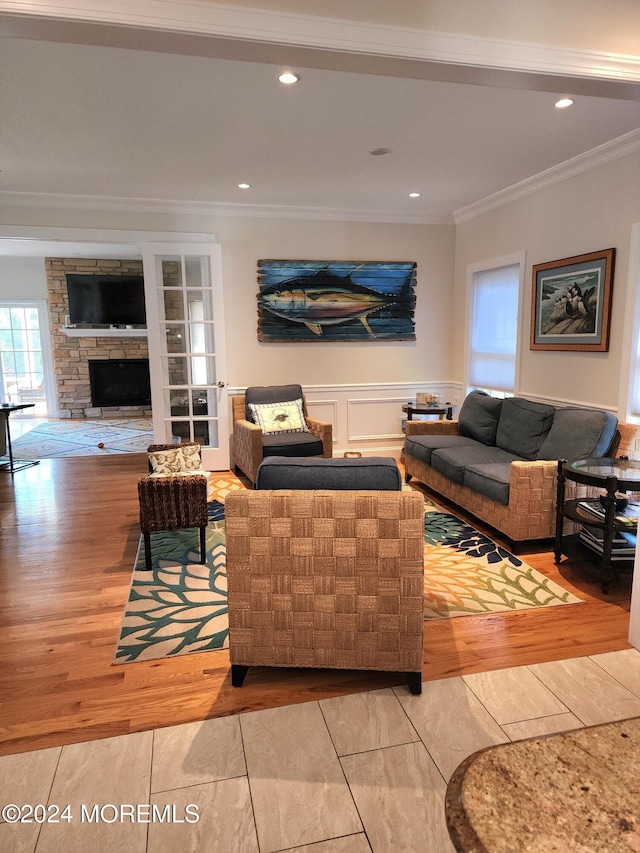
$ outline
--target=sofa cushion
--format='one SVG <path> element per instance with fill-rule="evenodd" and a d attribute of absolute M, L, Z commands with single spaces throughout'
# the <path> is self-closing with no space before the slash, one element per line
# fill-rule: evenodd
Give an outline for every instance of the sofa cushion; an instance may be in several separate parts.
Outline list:
<path fill-rule="evenodd" d="M 345 458 L 318 458 L 312 459 L 271 457 L 264 459 L 258 469 L 256 480 L 256 489 L 318 489 L 341 490 L 387 490 L 400 491 L 402 487 L 401 475 L 395 460 L 391 457 Z"/>
<path fill-rule="evenodd" d="M 484 444 L 491 445 L 496 444 L 496 436 L 503 400 L 489 396 L 486 392 L 478 391 L 472 391 L 465 399 L 461 408 L 458 419 L 458 427 L 460 435 L 472 438 Z"/>
<path fill-rule="evenodd" d="M 260 404 L 278 402 L 290 402 L 298 399 L 302 399 L 303 395 L 301 386 L 299 384 L 281 385 L 282 386 L 251 386 L 246 389 L 245 396 L 245 418 L 251 422 L 254 422 L 250 408 L 250 404 Z"/>
<path fill-rule="evenodd" d="M 528 460 L 536 459 L 539 451 L 552 425 L 555 410 L 552 406 L 531 401 L 521 398 L 514 397 L 504 399 L 499 419 L 496 437 L 496 445 L 506 451 Z"/>
<path fill-rule="evenodd" d="M 463 485 L 475 492 L 482 494 L 499 503 L 507 506 L 509 502 L 511 462 L 494 463 L 474 465 L 467 467 L 464 474 Z"/>
<path fill-rule="evenodd" d="M 451 449 L 455 447 L 473 446 L 477 443 L 473 439 L 459 435 L 441 434 L 428 434 L 426 435 L 416 435 L 407 438 L 405 444 L 405 453 L 426 463 L 431 465 L 431 456 L 434 449 Z"/>
<path fill-rule="evenodd" d="M 571 461 L 576 459 L 605 456 L 615 436 L 618 420 L 611 412 L 576 408 L 561 408 L 556 410 L 551 428 L 538 453 L 536 458 L 548 460 L 564 459 Z"/>
<path fill-rule="evenodd" d="M 263 457 L 274 456 L 287 456 L 291 457 L 300 456 L 321 456 L 323 452 L 323 442 L 311 433 L 300 433 L 270 433 L 262 436 Z"/>
<path fill-rule="evenodd" d="M 477 442 L 472 446 L 447 449 L 437 449 L 432 452 L 431 463 L 432 467 L 453 482 L 460 484 L 464 482 L 465 470 L 469 465 L 477 465 L 501 463 L 507 463 L 519 459 L 519 457 L 500 448 L 486 445 Z"/>

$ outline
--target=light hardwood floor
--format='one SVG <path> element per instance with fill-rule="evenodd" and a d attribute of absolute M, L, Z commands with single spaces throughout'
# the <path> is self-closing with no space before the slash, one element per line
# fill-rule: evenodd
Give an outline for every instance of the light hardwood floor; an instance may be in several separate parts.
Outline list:
<path fill-rule="evenodd" d="M 113 666 L 112 659 L 139 538 L 137 480 L 146 472 L 146 457 L 140 453 L 114 456 L 43 460 L 38 466 L 9 475 L 0 473 L 0 515 L 2 522 L 0 581 L 0 754 L 5 755 L 217 717 L 399 685 L 403 678 L 383 673 L 277 669 L 251 670 L 243 688 L 231 688 L 227 651 L 194 654 L 177 658 Z M 433 621 L 425 624 L 424 681 L 627 649 L 631 578 L 624 574 L 604 597 L 596 580 L 566 560 L 556 568 L 550 551 L 538 548 L 519 555 L 586 601 L 583 605 L 546 608 L 534 612 Z"/>

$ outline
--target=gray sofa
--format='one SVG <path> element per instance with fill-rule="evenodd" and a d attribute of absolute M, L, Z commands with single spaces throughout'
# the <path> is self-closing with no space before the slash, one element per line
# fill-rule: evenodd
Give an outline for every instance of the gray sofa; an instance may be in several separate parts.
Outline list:
<path fill-rule="evenodd" d="M 474 390 L 465 398 L 457 422 L 408 422 L 404 452 L 405 469 L 407 482 L 413 477 L 500 531 L 514 542 L 554 536 L 557 474 L 557 460 L 607 456 L 615 453 L 620 437 L 617 418 L 607 411 L 579 408 L 559 408 L 518 397 L 498 399 Z"/>

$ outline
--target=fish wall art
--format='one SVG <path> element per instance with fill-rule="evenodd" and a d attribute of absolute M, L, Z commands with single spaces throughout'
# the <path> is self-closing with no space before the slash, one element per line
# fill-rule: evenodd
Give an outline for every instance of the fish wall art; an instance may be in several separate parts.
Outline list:
<path fill-rule="evenodd" d="M 417 264 L 413 262 L 370 262 L 258 260 L 258 340 L 266 342 L 333 341 L 402 341 L 415 340 L 415 289 Z"/>

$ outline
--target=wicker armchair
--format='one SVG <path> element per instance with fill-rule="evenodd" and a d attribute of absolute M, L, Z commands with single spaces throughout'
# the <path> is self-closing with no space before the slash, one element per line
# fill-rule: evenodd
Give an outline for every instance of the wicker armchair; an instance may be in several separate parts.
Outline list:
<path fill-rule="evenodd" d="M 285 386 L 269 386 L 248 388 L 245 394 L 232 397 L 234 467 L 241 470 L 254 485 L 258 468 L 264 457 L 272 455 L 294 457 L 313 456 L 332 457 L 332 424 L 308 417 L 305 399 L 300 385 L 289 385 Z M 261 428 L 249 419 L 247 403 L 255 400 L 266 401 L 270 397 L 272 402 L 287 400 L 302 399 L 305 420 L 309 433 L 284 433 L 280 435 L 264 435 Z"/>
<path fill-rule="evenodd" d="M 423 649 L 424 507 L 422 495 L 412 491 L 265 490 L 232 492 L 226 499 L 227 563 L 230 655 L 233 686 L 241 686 L 249 666 L 310 667 L 403 672 L 412 693 L 420 693 Z"/>
<path fill-rule="evenodd" d="M 145 567 L 147 571 L 152 568 L 151 555 L 151 532 L 198 527 L 200 531 L 200 559 L 203 564 L 206 560 L 206 547 L 205 540 L 208 517 L 207 499 L 208 495 L 208 478 L 205 472 L 182 471 L 174 474 L 152 474 L 139 480 L 138 487 L 140 514 L 140 525 L 145 547 Z M 171 452 L 177 449 L 175 445 L 159 445 L 150 445 L 148 449 L 150 467 L 152 456 L 158 452 Z M 195 447 L 197 443 L 189 442 L 180 446 Z"/>

